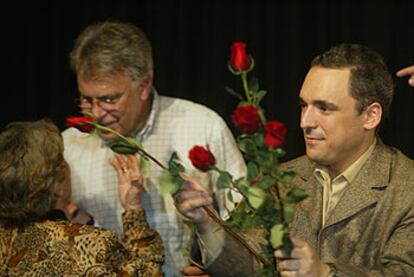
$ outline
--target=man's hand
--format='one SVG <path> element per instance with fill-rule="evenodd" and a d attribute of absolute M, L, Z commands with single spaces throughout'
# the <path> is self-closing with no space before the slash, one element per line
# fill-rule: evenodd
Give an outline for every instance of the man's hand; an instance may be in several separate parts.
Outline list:
<path fill-rule="evenodd" d="M 142 208 L 142 202 L 141 198 L 143 187 L 143 177 L 140 171 L 140 162 L 135 155 L 120 155 L 115 152 L 114 158 L 110 159 L 109 162 L 114 168 L 117 172 L 119 189 L 119 196 L 121 204 L 126 210 L 131 209 L 137 209 Z"/>
<path fill-rule="evenodd" d="M 199 267 L 193 266 L 189 266 L 182 268 L 181 271 L 183 274 L 183 276 L 188 276 L 193 277 L 191 276 L 205 277 L 209 277 L 209 275 L 202 271 Z"/>
<path fill-rule="evenodd" d="M 414 88 L 414 65 L 403 68 L 396 73 L 396 75 L 399 77 L 410 76 L 409 80 L 408 81 L 409 85 L 413 86 Z"/>
<path fill-rule="evenodd" d="M 210 206 L 212 203 L 212 199 L 209 195 L 207 191 L 196 181 L 188 177 L 181 173 L 180 176 L 185 182 L 182 188 L 174 194 L 174 202 L 177 209 L 180 213 L 191 220 L 197 224 L 197 227 L 200 232 L 207 232 L 213 223 L 213 221 L 207 213 L 203 208 L 205 206 Z"/>
<path fill-rule="evenodd" d="M 321 261 L 317 254 L 308 243 L 302 240 L 296 238 L 292 238 L 294 249 L 289 257 L 284 251 L 280 250 L 276 250 L 274 254 L 277 260 L 278 268 L 282 277 L 298 276 L 309 277 L 324 277 L 329 275 L 330 271 L 329 266 Z"/>

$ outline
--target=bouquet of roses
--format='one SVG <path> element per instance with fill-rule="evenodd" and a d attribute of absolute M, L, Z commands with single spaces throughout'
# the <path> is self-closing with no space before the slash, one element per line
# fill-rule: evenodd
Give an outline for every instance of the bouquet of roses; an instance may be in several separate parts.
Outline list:
<path fill-rule="evenodd" d="M 241 134 L 237 138 L 238 145 L 245 159 L 247 166 L 247 173 L 245 177 L 234 180 L 230 174 L 216 167 L 214 156 L 209 149 L 202 146 L 195 146 L 190 150 L 189 157 L 193 165 L 200 170 L 205 171 L 212 170 L 218 172 L 217 188 L 229 190 L 228 197 L 232 199 L 231 191 L 235 191 L 241 195 L 242 199 L 230 213 L 230 218 L 223 223 L 226 227 L 238 232 L 245 232 L 252 228 L 266 229 L 266 243 L 262 245 L 262 252 L 264 259 L 260 259 L 264 264 L 263 276 L 275 276 L 277 272 L 273 255 L 274 249 L 282 248 L 289 254 L 293 247 L 290 239 L 289 226 L 293 219 L 295 205 L 306 198 L 306 193 L 301 189 L 288 186 L 296 173 L 289 171 L 284 171 L 279 168 L 279 160 L 285 153 L 281 147 L 287 131 L 283 123 L 275 120 L 268 121 L 260 104 L 267 91 L 259 89 L 258 79 L 253 78 L 248 82 L 247 74 L 254 68 L 254 61 L 252 57 L 246 54 L 245 43 L 236 41 L 232 46 L 229 68 L 232 73 L 241 77 L 245 97 L 230 88 L 226 88 L 228 92 L 239 98 L 240 102 L 232 116 L 233 122 Z"/>

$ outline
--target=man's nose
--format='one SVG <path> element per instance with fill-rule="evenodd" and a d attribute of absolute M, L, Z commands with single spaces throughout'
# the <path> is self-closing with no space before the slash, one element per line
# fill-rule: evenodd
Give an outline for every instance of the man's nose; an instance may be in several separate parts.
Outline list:
<path fill-rule="evenodd" d="M 101 107 L 99 100 L 95 99 L 93 99 L 91 108 L 91 112 L 96 118 L 100 118 L 104 116 L 107 112 L 106 110 Z"/>
<path fill-rule="evenodd" d="M 316 117 L 315 114 L 315 108 L 309 106 L 302 108 L 301 116 L 301 120 L 300 127 L 303 129 L 307 129 L 316 127 L 317 123 Z"/>

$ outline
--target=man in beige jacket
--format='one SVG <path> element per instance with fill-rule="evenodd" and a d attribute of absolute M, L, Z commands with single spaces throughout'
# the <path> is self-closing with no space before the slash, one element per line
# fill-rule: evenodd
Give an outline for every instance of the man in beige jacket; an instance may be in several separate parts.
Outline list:
<path fill-rule="evenodd" d="M 314 59 L 300 91 L 301 111 L 301 121 L 306 147 L 306 155 L 282 165 L 298 174 L 292 184 L 304 189 L 310 196 L 298 205 L 292 228 L 294 248 L 290 256 L 278 249 L 274 253 L 281 276 L 414 276 L 414 162 L 394 148 L 385 146 L 377 136 L 377 131 L 382 120 L 389 110 L 393 96 L 393 84 L 392 79 L 380 55 L 366 46 L 351 44 L 340 44 Z M 212 276 L 261 276 L 260 264 L 242 247 L 223 232 L 213 232 L 215 226 L 200 207 L 211 204 L 211 199 L 195 181 L 189 180 L 186 186 L 176 197 L 178 210 L 197 223 L 199 235 L 205 246 L 202 250 L 203 263 L 207 272 Z"/>

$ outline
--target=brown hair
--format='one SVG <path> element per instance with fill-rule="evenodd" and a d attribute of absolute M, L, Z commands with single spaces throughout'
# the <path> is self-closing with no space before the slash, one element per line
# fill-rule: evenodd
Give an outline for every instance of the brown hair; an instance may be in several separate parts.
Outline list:
<path fill-rule="evenodd" d="M 140 81 L 145 77 L 149 75 L 153 76 L 153 62 L 151 45 L 143 31 L 136 26 L 128 23 L 107 21 L 93 24 L 87 27 L 78 37 L 70 54 L 70 64 L 75 73 L 87 79 L 107 77 L 121 73 L 127 72 L 133 81 Z"/>
<path fill-rule="evenodd" d="M 394 86 L 392 78 L 380 54 L 365 46 L 356 44 L 340 44 L 331 48 L 326 52 L 314 58 L 312 62 L 312 67 L 317 66 L 327 68 L 333 68 L 337 69 L 346 68 L 350 68 L 351 72 L 350 79 L 350 88 L 351 96 L 357 100 L 357 108 L 358 113 L 362 113 L 366 107 L 374 102 L 378 102 L 382 107 L 384 116 L 388 116 L 394 92 Z"/>
<path fill-rule="evenodd" d="M 55 190 L 55 186 L 63 181 L 65 172 L 66 165 L 63 156 L 63 142 L 58 128 L 52 123 L 46 120 L 41 120 L 34 122 L 15 122 L 8 125 L 5 130 L 0 135 L 0 222 L 9 225 L 18 225 L 37 220 L 42 217 L 49 211 L 54 208 L 56 201 Z"/>

